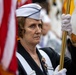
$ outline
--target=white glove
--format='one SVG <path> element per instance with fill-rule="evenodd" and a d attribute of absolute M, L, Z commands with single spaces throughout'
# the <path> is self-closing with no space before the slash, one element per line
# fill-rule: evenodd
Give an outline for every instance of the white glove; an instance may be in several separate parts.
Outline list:
<path fill-rule="evenodd" d="M 62 18 L 61 16 L 62 20 L 62 22 L 61 29 L 63 31 L 67 31 L 68 33 L 69 36 L 72 32 L 72 28 L 71 21 L 71 15 L 70 14 L 64 15 L 66 14 L 62 14 Z"/>
<path fill-rule="evenodd" d="M 58 65 L 55 70 L 54 73 L 54 75 L 66 75 L 66 71 L 67 71 L 64 67 L 63 69 L 59 71 L 59 65 Z"/>

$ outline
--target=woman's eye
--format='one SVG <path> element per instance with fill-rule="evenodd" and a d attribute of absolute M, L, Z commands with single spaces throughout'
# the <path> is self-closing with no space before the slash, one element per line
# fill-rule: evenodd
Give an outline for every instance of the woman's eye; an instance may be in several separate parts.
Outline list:
<path fill-rule="evenodd" d="M 31 25 L 30 28 L 35 28 L 35 25 Z"/>
<path fill-rule="evenodd" d="M 37 25 L 40 27 L 38 28 L 42 28 L 42 24 Z"/>

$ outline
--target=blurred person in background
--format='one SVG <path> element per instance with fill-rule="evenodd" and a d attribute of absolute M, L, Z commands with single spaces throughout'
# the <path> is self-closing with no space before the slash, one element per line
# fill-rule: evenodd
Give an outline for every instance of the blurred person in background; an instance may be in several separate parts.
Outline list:
<path fill-rule="evenodd" d="M 36 46 L 40 48 L 45 47 L 50 47 L 54 49 L 57 53 L 60 53 L 61 45 L 61 41 L 54 33 L 51 28 L 51 20 L 48 15 L 47 15 L 45 10 L 43 8 L 41 11 L 41 18 L 43 22 L 42 31 L 41 39 L 39 44 Z"/>
<path fill-rule="evenodd" d="M 43 9 L 42 8 L 40 15 L 41 13 L 41 18 L 43 23 L 42 30 L 42 34 L 41 39 L 39 44 L 41 49 L 41 47 L 46 47 L 47 42 L 48 38 L 46 35 L 47 35 L 49 30 L 50 30 L 50 20 L 47 14 L 46 15 L 46 11 Z M 45 41 L 44 42 L 44 40 L 45 40 Z"/>

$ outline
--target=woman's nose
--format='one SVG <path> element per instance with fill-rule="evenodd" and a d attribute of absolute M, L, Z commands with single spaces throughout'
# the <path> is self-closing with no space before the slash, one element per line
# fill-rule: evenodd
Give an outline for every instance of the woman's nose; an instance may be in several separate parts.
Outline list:
<path fill-rule="evenodd" d="M 37 32 L 41 32 L 42 28 L 38 26 L 37 27 Z"/>

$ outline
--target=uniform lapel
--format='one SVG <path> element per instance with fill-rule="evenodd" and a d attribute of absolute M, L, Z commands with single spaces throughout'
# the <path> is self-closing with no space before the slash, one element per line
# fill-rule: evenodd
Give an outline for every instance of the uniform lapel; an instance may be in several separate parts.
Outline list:
<path fill-rule="evenodd" d="M 18 47 L 18 54 L 19 52 L 28 63 L 32 69 L 36 72 L 36 75 L 47 75 L 46 71 L 44 67 L 44 65 L 41 60 L 42 58 L 42 57 L 38 50 L 37 51 L 38 57 L 39 55 L 39 60 L 40 60 L 43 71 L 39 68 L 39 67 L 35 62 L 31 56 L 29 54 L 22 46 L 19 42 Z M 29 60 L 28 61 L 28 59 L 29 59 Z"/>

